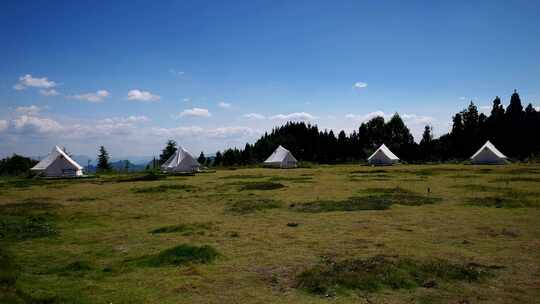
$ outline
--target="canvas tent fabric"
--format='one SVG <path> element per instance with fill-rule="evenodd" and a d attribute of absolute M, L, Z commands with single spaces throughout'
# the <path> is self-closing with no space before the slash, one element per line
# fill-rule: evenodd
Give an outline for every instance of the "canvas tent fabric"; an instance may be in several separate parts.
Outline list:
<path fill-rule="evenodd" d="M 471 158 L 471 162 L 475 164 L 503 164 L 507 163 L 507 157 L 502 153 L 488 140 Z"/>
<path fill-rule="evenodd" d="M 390 165 L 395 163 L 399 161 L 399 158 L 384 144 L 383 144 L 367 159 L 369 164 L 378 165 Z"/>
<path fill-rule="evenodd" d="M 60 148 L 59 146 L 55 146 L 52 150 L 50 154 L 33 167 L 30 170 L 47 177 L 69 177 L 82 176 L 83 174 L 82 170 L 83 168 L 68 155 L 65 153 L 64 149 Z"/>
<path fill-rule="evenodd" d="M 190 172 L 195 172 L 200 170 L 201 166 L 196 159 L 194 159 L 190 153 L 182 147 L 179 147 L 175 153 L 161 166 L 161 169 L 166 172 L 177 172 L 181 173 Z"/>
<path fill-rule="evenodd" d="M 280 145 L 264 162 L 264 165 L 275 167 L 284 168 L 294 168 L 298 166 L 298 162 L 291 152 Z"/>

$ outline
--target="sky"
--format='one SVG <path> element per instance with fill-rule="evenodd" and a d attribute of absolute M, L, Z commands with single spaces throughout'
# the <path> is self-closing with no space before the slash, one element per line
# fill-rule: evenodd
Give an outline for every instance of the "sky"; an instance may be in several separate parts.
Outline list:
<path fill-rule="evenodd" d="M 398 112 L 418 141 L 426 124 L 432 125 L 436 137 L 448 132 L 452 115 L 466 107 L 471 100 L 487 113 L 495 96 L 500 96 L 506 105 L 514 89 L 518 90 L 524 103 L 540 106 L 540 1 L 256 1 L 4 1 L 0 5 L 0 157 L 16 153 L 32 156 L 45 155 L 57 143 L 73 154 L 96 156 L 99 145 L 104 145 L 113 157 L 149 156 L 158 154 L 169 137 L 196 155 L 202 151 L 208 154 L 231 147 L 241 147 L 287 121 L 306 121 L 325 129 L 353 131 L 364 121 L 377 115 L 388 117 Z"/>

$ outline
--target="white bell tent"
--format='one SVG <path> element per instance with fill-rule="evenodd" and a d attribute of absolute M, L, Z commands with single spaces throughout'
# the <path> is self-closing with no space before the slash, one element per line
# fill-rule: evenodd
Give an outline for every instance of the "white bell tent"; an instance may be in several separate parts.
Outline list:
<path fill-rule="evenodd" d="M 264 162 L 264 165 L 275 167 L 284 168 L 296 168 L 298 163 L 298 162 L 291 152 L 280 145 Z"/>
<path fill-rule="evenodd" d="M 399 158 L 384 144 L 383 144 L 367 159 L 369 164 L 376 165 L 391 165 L 399 161 Z"/>
<path fill-rule="evenodd" d="M 48 177 L 69 177 L 82 176 L 83 172 L 82 171 L 83 167 L 73 160 L 63 149 L 56 145 L 52 150 L 50 154 L 33 167 L 30 169 L 40 175 Z"/>
<path fill-rule="evenodd" d="M 200 170 L 201 166 L 196 159 L 192 157 L 190 153 L 182 147 L 179 147 L 175 153 L 161 166 L 161 169 L 166 172 L 175 172 L 182 173 L 191 172 L 195 172 Z"/>
<path fill-rule="evenodd" d="M 488 140 L 471 158 L 471 162 L 474 164 L 507 164 L 507 157 L 503 154 Z"/>

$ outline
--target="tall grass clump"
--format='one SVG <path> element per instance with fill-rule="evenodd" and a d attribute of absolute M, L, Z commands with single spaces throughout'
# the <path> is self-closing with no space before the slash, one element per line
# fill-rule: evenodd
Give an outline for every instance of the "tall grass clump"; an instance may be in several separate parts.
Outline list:
<path fill-rule="evenodd" d="M 216 259 L 220 255 L 218 251 L 209 245 L 199 246 L 193 246 L 184 244 L 177 246 L 162 251 L 157 254 L 143 257 L 137 260 L 139 266 L 157 267 L 174 265 L 177 266 L 191 263 L 204 264 L 209 263 Z"/>
<path fill-rule="evenodd" d="M 376 256 L 366 259 L 351 259 L 339 261 L 326 260 L 303 272 L 298 275 L 296 286 L 311 293 L 326 295 L 345 290 L 357 290 L 367 292 L 374 292 L 385 289 L 413 289 L 421 286 L 432 287 L 444 282 L 475 282 L 492 275 L 491 269 L 498 267 L 489 267 L 474 263 L 462 264 L 451 263 L 445 260 L 439 259 L 427 261 L 419 261 L 408 258 L 395 258 L 383 256 Z"/>

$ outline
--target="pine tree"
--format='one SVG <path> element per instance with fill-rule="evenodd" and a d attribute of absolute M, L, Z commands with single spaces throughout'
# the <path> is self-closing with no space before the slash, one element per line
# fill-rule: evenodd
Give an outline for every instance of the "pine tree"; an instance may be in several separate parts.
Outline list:
<path fill-rule="evenodd" d="M 169 139 L 166 144 L 166 147 L 163 149 L 161 154 L 160 155 L 159 164 L 161 165 L 165 163 L 170 157 L 176 153 L 177 149 L 177 144 L 174 140 L 170 139 Z"/>
<path fill-rule="evenodd" d="M 200 163 L 198 164 L 204 165 L 206 160 L 206 158 L 203 152 L 201 150 L 201 152 L 197 160 Z"/>
<path fill-rule="evenodd" d="M 516 90 L 514 90 L 514 92 L 511 97 L 510 103 L 508 107 L 506 112 L 508 116 L 514 118 L 518 118 L 522 116 L 523 110 L 523 106 L 521 102 L 520 97 Z"/>
<path fill-rule="evenodd" d="M 102 172 L 111 170 L 111 166 L 109 162 L 110 157 L 104 146 L 100 146 L 98 158 L 97 171 L 98 171 Z"/>
<path fill-rule="evenodd" d="M 219 166 L 222 165 L 223 157 L 220 151 L 217 151 L 216 155 L 214 159 L 213 165 L 215 166 Z"/>

